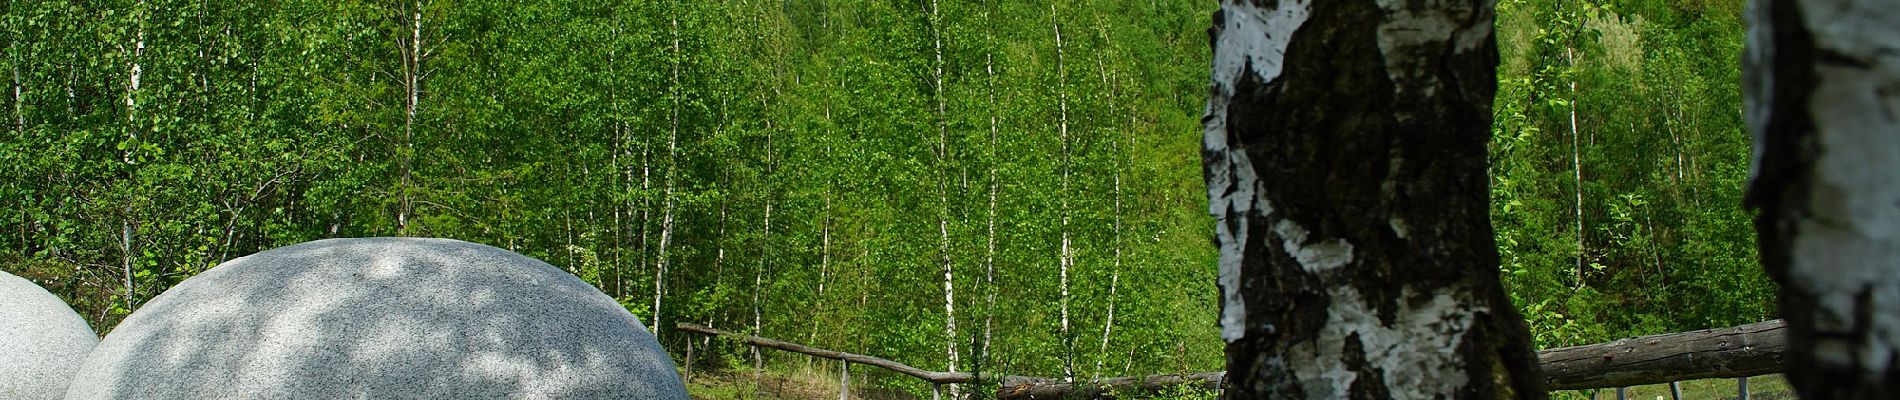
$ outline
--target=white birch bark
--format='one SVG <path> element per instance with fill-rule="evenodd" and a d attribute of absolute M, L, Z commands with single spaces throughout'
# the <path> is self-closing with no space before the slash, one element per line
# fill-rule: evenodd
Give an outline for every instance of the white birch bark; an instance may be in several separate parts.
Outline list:
<path fill-rule="evenodd" d="M 1069 274 L 1074 262 L 1074 258 L 1069 227 L 1071 217 L 1068 202 L 1070 191 L 1070 140 L 1068 132 L 1068 98 L 1064 60 L 1064 49 L 1056 5 L 1051 3 L 1051 19 L 1056 51 L 1059 113 L 1058 133 L 1061 143 L 1061 188 L 1057 197 L 1061 199 L 1060 210 L 1059 297 L 1060 333 L 1063 346 L 1063 353 L 1064 382 L 1074 382 L 1074 336 L 1071 332 L 1069 302 L 1070 304 Z"/>
<path fill-rule="evenodd" d="M 420 85 L 423 80 L 423 45 L 422 41 L 423 23 L 423 4 L 421 0 L 415 0 L 411 16 L 412 27 L 404 56 L 404 88 L 405 92 L 404 151 L 402 158 L 402 172 L 399 185 L 398 235 L 407 235 L 408 221 L 413 211 L 413 196 L 411 192 L 415 146 L 414 134 L 416 119 L 420 106 Z"/>
<path fill-rule="evenodd" d="M 1227 344 L 1227 380 L 1223 398 L 1359 398 L 1534 399 L 1546 397 L 1527 329 L 1498 281 L 1498 257 L 1487 204 L 1486 145 L 1490 135 L 1497 58 L 1491 2 L 1413 2 L 1397 0 L 1224 0 L 1209 35 L 1215 49 L 1202 152 L 1208 199 L 1220 255 L 1221 336 Z"/>
<path fill-rule="evenodd" d="M 768 118 L 766 122 L 766 171 L 762 182 L 765 194 L 765 204 L 763 212 L 763 234 L 758 267 L 755 271 L 755 278 L 753 294 L 753 324 L 755 335 L 765 336 L 762 324 L 762 308 L 763 294 L 767 288 L 763 285 L 763 276 L 767 273 L 768 261 L 771 257 L 772 215 L 774 204 L 773 191 L 771 182 L 775 167 L 775 154 L 773 124 Z M 754 360 L 754 381 L 758 380 L 763 367 L 762 353 L 756 346 L 751 349 Z"/>
<path fill-rule="evenodd" d="M 660 316 L 662 312 L 662 301 L 665 291 L 665 277 L 669 262 L 668 249 L 674 222 L 674 178 L 677 168 L 677 137 L 679 132 L 681 99 L 680 72 L 681 67 L 680 50 L 681 42 L 677 14 L 670 19 L 673 39 L 672 91 L 671 96 L 672 103 L 671 126 L 667 146 L 667 169 L 663 185 L 663 213 L 661 234 L 656 265 L 655 278 L 654 302 L 651 326 L 655 326 L 654 333 L 658 338 Z"/>
<path fill-rule="evenodd" d="M 1583 192 L 1581 174 L 1581 163 L 1580 152 L 1581 145 L 1577 111 L 1578 107 L 1577 82 L 1573 79 L 1568 82 L 1569 92 L 1569 119 L 1572 143 L 1573 157 L 1573 178 L 1575 202 L 1573 206 L 1577 252 L 1575 261 L 1574 280 L 1574 288 L 1580 288 L 1584 286 L 1583 278 L 1587 255 L 1585 240 L 1585 228 L 1583 220 Z M 1577 61 L 1574 46 L 1567 46 L 1565 50 L 1569 67 L 1574 69 Z"/>
<path fill-rule="evenodd" d="M 620 16 L 623 11 L 616 7 L 613 11 L 615 16 L 614 25 L 611 31 L 608 58 L 608 74 L 610 83 L 606 89 L 609 103 L 612 109 L 612 120 L 613 146 L 611 150 L 610 169 L 616 177 L 614 181 L 615 189 L 623 193 L 628 189 L 630 178 L 621 168 L 621 158 L 627 145 L 623 110 L 618 98 L 620 78 L 618 71 L 618 54 L 623 28 Z M 614 201 L 612 205 L 614 209 L 612 230 L 614 237 L 614 252 L 613 271 L 614 289 L 611 295 L 617 300 L 626 294 L 625 289 L 623 254 L 625 253 L 624 232 L 624 215 L 630 211 L 625 207 L 625 203 Z"/>
<path fill-rule="evenodd" d="M 1100 380 L 1108 354 L 1107 350 L 1113 330 L 1118 296 L 1117 292 L 1123 257 L 1124 243 L 1123 238 L 1122 173 L 1127 157 L 1127 148 L 1123 147 L 1121 141 L 1127 137 L 1127 131 L 1133 128 L 1133 110 L 1128 110 L 1130 117 L 1130 124 L 1119 131 L 1119 137 L 1111 141 L 1111 152 L 1114 158 L 1112 177 L 1112 194 L 1113 212 L 1112 223 L 1113 245 L 1113 256 L 1111 268 L 1111 282 L 1105 320 L 1097 355 L 1097 362 L 1090 381 Z M 1116 100 L 1120 93 L 1118 84 L 1113 81 L 1101 55 L 1097 53 L 1096 62 L 1103 87 L 1109 89 L 1108 108 L 1112 110 L 1116 108 Z M 1113 43 L 1104 26 L 1098 25 L 1097 30 L 1104 42 Z"/>
<path fill-rule="evenodd" d="M 141 89 L 146 30 L 145 21 L 150 12 L 145 1 L 141 0 L 136 3 L 133 18 L 135 24 L 133 42 L 128 55 L 128 79 L 126 88 L 125 103 L 127 111 L 127 134 L 132 145 L 126 147 L 122 156 L 122 161 L 129 166 L 137 163 L 139 144 L 138 96 Z M 133 218 L 133 208 L 128 204 L 124 209 L 121 234 L 122 272 L 124 276 L 124 294 L 125 310 L 129 312 L 134 309 L 136 290 L 136 282 L 133 264 L 133 245 L 136 233 L 136 222 Z"/>
<path fill-rule="evenodd" d="M 1900 183 L 1900 70 L 1900 2 L 1888 0 L 1753 0 L 1748 9 L 1748 47 L 1744 57 L 1745 113 L 1756 142 L 1748 202 L 1762 211 L 1756 220 L 1764 266 L 1781 287 L 1780 309 L 1790 328 L 1790 354 L 1786 376 L 1802 398 L 1839 399 L 1890 399 L 1900 395 L 1900 307 Z"/>
<path fill-rule="evenodd" d="M 946 182 L 948 152 L 947 119 L 944 95 L 944 73 L 943 46 L 941 34 L 941 17 L 938 0 L 932 0 L 929 4 L 934 55 L 933 76 L 933 95 L 939 135 L 936 152 L 936 186 L 939 203 L 939 262 L 943 277 L 945 321 L 945 346 L 948 372 L 956 372 L 959 361 L 957 332 L 955 313 L 954 267 L 950 252 L 950 237 L 948 231 L 949 205 Z M 952 398 L 959 398 L 959 385 L 950 385 L 949 390 Z"/>
<path fill-rule="evenodd" d="M 996 166 L 999 162 L 996 154 L 999 119 L 997 115 L 994 83 L 995 77 L 992 54 L 985 54 L 986 72 L 988 76 L 988 100 L 990 113 L 989 122 L 990 131 L 989 140 L 989 164 L 988 168 L 989 188 L 986 230 L 985 271 L 984 283 L 985 287 L 984 324 L 980 359 L 984 365 L 990 365 L 992 350 L 992 336 L 995 307 L 996 290 L 995 283 L 996 225 L 997 196 L 999 189 L 999 185 Z"/>
<path fill-rule="evenodd" d="M 9 50 L 12 84 L 13 115 L 15 120 L 16 133 L 23 134 L 26 126 L 23 113 L 24 99 L 23 90 L 24 84 L 21 77 L 22 62 L 19 57 L 18 42 L 9 42 Z M 17 0 L 9 0 L 10 9 L 18 9 L 18 4 Z"/>

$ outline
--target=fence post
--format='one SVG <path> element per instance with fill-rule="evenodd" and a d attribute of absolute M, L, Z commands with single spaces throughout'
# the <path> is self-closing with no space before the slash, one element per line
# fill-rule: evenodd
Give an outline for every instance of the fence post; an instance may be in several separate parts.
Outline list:
<path fill-rule="evenodd" d="M 1748 377 L 1742 377 L 1737 379 L 1738 395 L 1738 400 L 1750 400 L 1751 398 L 1748 389 Z"/>
<path fill-rule="evenodd" d="M 840 360 L 841 366 L 841 373 L 839 399 L 842 400 L 848 400 L 849 398 L 850 385 L 849 380 L 849 362 L 847 361 Z"/>
<path fill-rule="evenodd" d="M 687 346 L 686 351 L 683 381 L 689 383 L 692 377 L 694 347 L 693 342 L 689 336 L 686 341 Z"/>
<path fill-rule="evenodd" d="M 1670 382 L 1669 387 L 1671 392 L 1672 400 L 1682 400 L 1682 390 L 1680 386 L 1680 382 Z"/>
<path fill-rule="evenodd" d="M 1616 400 L 1627 400 L 1626 387 L 1617 387 L 1616 390 Z"/>

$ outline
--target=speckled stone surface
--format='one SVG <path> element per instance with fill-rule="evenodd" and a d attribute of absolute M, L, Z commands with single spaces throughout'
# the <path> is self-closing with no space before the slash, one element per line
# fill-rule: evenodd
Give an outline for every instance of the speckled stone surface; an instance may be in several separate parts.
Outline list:
<path fill-rule="evenodd" d="M 98 343 L 98 339 L 87 323 L 61 299 L 34 283 L 0 271 L 0 399 L 58 399 L 63 396 L 71 379 L 90 350 Z"/>
<path fill-rule="evenodd" d="M 422 399 L 687 399 L 673 362 L 641 323 L 612 299 L 573 276 L 543 262 L 494 247 L 447 239 L 368 238 L 321 240 L 275 249 L 233 260 L 187 280 L 147 303 L 111 332 L 86 359 L 67 399 Z"/>

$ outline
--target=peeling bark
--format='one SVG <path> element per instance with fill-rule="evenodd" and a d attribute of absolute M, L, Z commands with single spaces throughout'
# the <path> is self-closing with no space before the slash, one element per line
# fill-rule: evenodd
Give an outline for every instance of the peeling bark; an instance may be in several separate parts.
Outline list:
<path fill-rule="evenodd" d="M 1493 2 L 1362 0 L 1319 2 L 1307 0 L 1226 1 L 1214 18 L 1212 87 L 1204 124 L 1204 171 L 1220 254 L 1221 322 L 1230 373 L 1225 398 L 1545 398 L 1526 326 L 1504 293 L 1497 277 L 1499 261 L 1489 220 L 1486 145 L 1491 130 L 1497 52 L 1492 35 Z"/>
<path fill-rule="evenodd" d="M 1758 0 L 1750 2 L 1748 44 L 1745 59 L 1745 111 L 1756 142 L 1748 203 L 1759 210 L 1756 221 L 1761 256 L 1769 275 L 1780 284 L 1780 311 L 1788 322 L 1790 350 L 1786 375 L 1801 397 L 1836 399 L 1885 399 L 1900 396 L 1900 279 L 1900 187 L 1895 181 L 1900 165 L 1900 11 L 1891 0 Z"/>

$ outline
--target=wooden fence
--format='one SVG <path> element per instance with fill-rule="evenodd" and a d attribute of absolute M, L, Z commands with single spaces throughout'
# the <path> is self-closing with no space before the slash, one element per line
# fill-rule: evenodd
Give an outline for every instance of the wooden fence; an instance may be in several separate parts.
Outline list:
<path fill-rule="evenodd" d="M 1786 346 L 1786 326 L 1779 320 L 1732 327 L 1638 337 L 1597 344 L 1542 350 L 1538 355 L 1549 390 L 1570 390 L 1617 388 L 1618 399 L 1624 398 L 1624 387 L 1668 383 L 1677 398 L 1681 398 L 1677 381 L 1716 378 L 1738 378 L 1738 396 L 1748 399 L 1746 377 L 1780 372 Z M 979 380 L 1000 382 L 997 398 L 1006 399 L 1102 398 L 1114 392 L 1146 392 L 1182 385 L 1218 389 L 1225 372 L 1121 377 L 1072 383 L 1050 378 L 930 371 L 878 357 L 821 349 L 789 342 L 710 328 L 683 322 L 676 327 L 677 331 L 728 338 L 753 346 L 779 350 L 845 362 L 839 399 L 848 399 L 849 365 L 854 363 L 879 367 L 917 378 L 938 387 L 947 384 L 971 383 Z M 694 350 L 689 339 L 686 357 L 686 374 L 690 380 Z"/>

